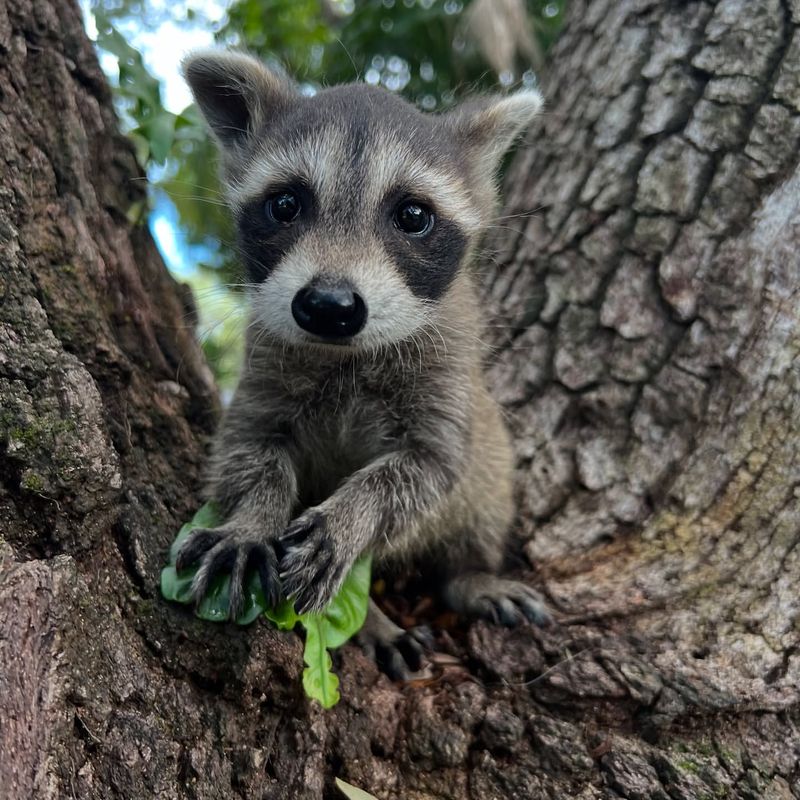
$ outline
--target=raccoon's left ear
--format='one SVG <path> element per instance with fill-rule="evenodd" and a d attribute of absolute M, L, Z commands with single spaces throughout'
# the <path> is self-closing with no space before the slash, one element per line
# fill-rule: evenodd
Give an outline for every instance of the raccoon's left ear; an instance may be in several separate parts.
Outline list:
<path fill-rule="evenodd" d="M 456 133 L 473 156 L 479 159 L 483 168 L 493 172 L 497 169 L 502 158 L 520 134 L 524 132 L 543 107 L 543 97 L 537 90 L 529 89 L 505 96 L 494 96 L 465 104 L 451 114 L 454 120 Z"/>
<path fill-rule="evenodd" d="M 243 52 L 220 49 L 211 49 L 192 52 L 182 62 L 183 72 L 199 108 L 219 142 L 225 147 L 230 148 L 246 144 L 249 137 L 263 125 L 268 117 L 297 97 L 297 92 L 288 79 L 269 68 L 258 59 Z"/>

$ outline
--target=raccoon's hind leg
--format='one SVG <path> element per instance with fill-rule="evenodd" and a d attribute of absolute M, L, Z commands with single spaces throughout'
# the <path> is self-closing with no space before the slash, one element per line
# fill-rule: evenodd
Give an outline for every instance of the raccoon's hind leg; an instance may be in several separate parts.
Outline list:
<path fill-rule="evenodd" d="M 544 601 L 538 592 L 526 584 L 518 580 L 503 578 L 489 572 L 471 572 L 453 577 L 446 584 L 443 591 L 443 597 L 448 606 L 458 613 L 469 616 L 482 618 L 508 626 L 513 626 L 525 620 L 541 625 L 548 625 L 552 619 Z"/>
<path fill-rule="evenodd" d="M 432 638 L 430 633 L 424 626 L 407 631 L 397 625 L 385 615 L 370 598 L 366 622 L 357 635 L 357 640 L 366 654 L 376 662 L 380 668 L 393 680 L 407 680 L 413 672 L 418 671 L 422 665 L 424 651 L 430 647 Z"/>
<path fill-rule="evenodd" d="M 446 571 L 442 596 L 451 609 L 466 616 L 479 617 L 507 625 L 514 625 L 527 619 L 537 624 L 547 624 L 550 616 L 540 595 L 523 582 L 498 576 L 508 544 L 508 534 L 514 517 L 513 484 L 513 455 L 510 438 L 502 420 L 498 406 L 490 397 L 485 387 L 480 385 L 475 393 L 470 456 L 459 489 L 452 494 L 448 505 L 440 516 L 438 535 L 429 536 L 427 540 L 441 542 L 444 548 L 440 562 Z"/>

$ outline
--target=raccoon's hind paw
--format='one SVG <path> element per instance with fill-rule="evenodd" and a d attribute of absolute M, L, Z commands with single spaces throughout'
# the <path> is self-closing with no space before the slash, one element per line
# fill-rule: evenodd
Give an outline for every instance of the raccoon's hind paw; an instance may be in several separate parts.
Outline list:
<path fill-rule="evenodd" d="M 280 576 L 285 596 L 293 601 L 297 613 L 319 612 L 328 604 L 337 592 L 352 562 L 342 550 L 338 548 L 328 529 L 327 514 L 313 507 L 293 521 L 278 540 L 283 552 L 280 564 Z"/>
<path fill-rule="evenodd" d="M 273 608 L 280 602 L 281 594 L 276 555 L 272 545 L 263 538 L 237 526 L 226 525 L 218 528 L 194 530 L 180 548 L 176 560 L 176 569 L 180 570 L 192 564 L 200 562 L 192 583 L 192 598 L 197 605 L 205 597 L 214 578 L 224 572 L 231 572 L 229 598 L 229 619 L 236 620 L 243 608 L 247 576 L 254 569 L 258 574 L 266 602 Z"/>
<path fill-rule="evenodd" d="M 540 626 L 546 626 L 552 623 L 552 617 L 539 593 L 521 581 L 503 578 L 487 573 L 474 573 L 453 578 L 444 589 L 444 598 L 454 611 L 470 616 L 486 619 L 494 623 L 512 627 L 526 620 Z"/>
<path fill-rule="evenodd" d="M 419 671 L 423 663 L 425 652 L 433 648 L 433 635 L 426 626 L 419 626 L 406 631 L 391 620 L 370 600 L 369 608 L 366 621 L 356 638 L 366 655 L 377 663 L 380 669 L 393 680 L 409 680 L 415 672 Z"/>
<path fill-rule="evenodd" d="M 358 641 L 366 655 L 375 661 L 378 666 L 391 680 L 408 681 L 422 668 L 426 651 L 430 649 L 432 638 L 429 630 L 424 627 L 401 631 L 392 638 L 383 638 L 369 633 L 359 634 Z"/>

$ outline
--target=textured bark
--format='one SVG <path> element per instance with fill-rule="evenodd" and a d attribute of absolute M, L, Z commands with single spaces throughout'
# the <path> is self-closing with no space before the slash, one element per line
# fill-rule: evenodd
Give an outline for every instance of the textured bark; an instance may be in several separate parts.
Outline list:
<path fill-rule="evenodd" d="M 800 5 L 794 0 L 659 3 L 654 0 L 571 0 L 570 22 L 552 57 L 548 111 L 509 171 L 509 200 L 491 244 L 496 256 L 485 277 L 486 296 L 495 312 L 491 376 L 515 429 L 519 460 L 520 538 L 560 621 L 550 630 L 448 626 L 438 642 L 463 662 L 434 681 L 403 687 L 391 684 L 351 645 L 338 659 L 344 700 L 326 713 L 302 697 L 300 640 L 260 624 L 245 632 L 203 623 L 159 600 L 157 574 L 173 532 L 196 503 L 203 447 L 214 420 L 213 389 L 189 329 L 190 314 L 136 217 L 144 192 L 130 149 L 117 132 L 110 96 L 73 4 L 62 0 L 0 0 L 0 449 L 0 796 L 12 798 L 329 798 L 335 774 L 384 798 L 800 798 L 798 686 L 800 675 L 800 176 Z"/>

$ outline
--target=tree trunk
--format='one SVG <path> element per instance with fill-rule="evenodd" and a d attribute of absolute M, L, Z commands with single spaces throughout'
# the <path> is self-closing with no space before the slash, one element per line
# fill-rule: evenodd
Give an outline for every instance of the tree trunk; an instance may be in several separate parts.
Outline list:
<path fill-rule="evenodd" d="M 509 200 L 491 242 L 497 255 L 483 282 L 499 324 L 491 329 L 493 382 L 514 426 L 519 460 L 520 538 L 560 621 L 549 630 L 450 626 L 441 639 L 464 663 L 421 685 L 394 686 L 351 644 L 340 653 L 343 702 L 327 713 L 302 697 L 300 639 L 260 623 L 245 631 L 203 622 L 159 599 L 158 573 L 174 531 L 195 506 L 204 446 L 215 417 L 213 384 L 191 333 L 191 305 L 169 278 L 144 227 L 134 222 L 144 198 L 141 174 L 116 125 L 109 92 L 73 1 L 0 0 L 0 265 L 0 796 L 11 798 L 333 798 L 332 776 L 338 775 L 386 800 L 545 798 L 800 798 L 800 625 L 800 2 L 794 0 L 659 3 L 654 0 L 570 0 L 570 21 L 551 57 L 548 111 L 508 173 Z"/>

